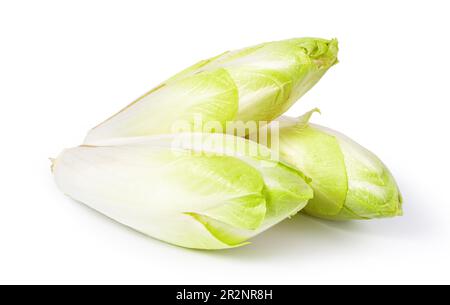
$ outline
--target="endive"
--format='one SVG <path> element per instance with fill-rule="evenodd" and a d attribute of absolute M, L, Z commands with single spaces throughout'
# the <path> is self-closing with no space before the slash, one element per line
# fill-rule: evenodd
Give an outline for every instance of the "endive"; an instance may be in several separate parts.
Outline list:
<path fill-rule="evenodd" d="M 221 249 L 235 247 L 245 244 L 247 240 L 301 210 L 314 195 L 301 172 L 273 159 L 268 148 L 245 139 L 223 134 L 181 134 L 123 139 L 111 146 L 83 146 L 66 150 L 54 161 L 53 172 L 58 186 L 67 195 L 134 229 L 160 240 L 183 247 L 202 249 Z"/>
<path fill-rule="evenodd" d="M 313 38 L 297 38 L 286 40 L 266 43 L 231 52 L 226 52 L 218 56 L 200 62 L 172 77 L 112 117 L 89 132 L 85 140 L 85 144 L 100 144 L 104 141 L 116 138 L 142 136 L 173 133 L 177 123 L 184 122 L 189 126 L 188 131 L 202 132 L 204 127 L 194 123 L 197 117 L 204 122 L 218 122 L 222 128 L 222 132 L 226 132 L 225 123 L 231 121 L 270 121 L 281 115 L 297 100 L 316 84 L 328 69 L 337 62 L 338 41 Z"/>
<path fill-rule="evenodd" d="M 334 220 L 367 219 L 398 216 L 402 215 L 402 198 L 396 183 L 388 169 L 374 154 L 340 133 L 327 128 L 309 123 L 309 119 L 316 109 L 297 119 L 287 117 L 283 117 L 278 121 L 280 125 L 279 134 L 279 147 L 272 149 L 279 149 L 280 158 L 286 162 L 300 170 L 312 179 L 311 185 L 314 190 L 314 197 L 303 211 L 311 215 Z"/>

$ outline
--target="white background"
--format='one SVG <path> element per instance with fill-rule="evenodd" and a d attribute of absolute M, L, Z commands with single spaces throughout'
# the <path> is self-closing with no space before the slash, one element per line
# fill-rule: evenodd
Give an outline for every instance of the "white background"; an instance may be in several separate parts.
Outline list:
<path fill-rule="evenodd" d="M 450 283 L 449 116 L 450 23 L 448 1 L 299 1 L 210 1 L 8 1 L 0 0 L 0 131 L 1 135 L 0 202 L 0 283 L 141 283 L 182 284 L 387 283 Z M 337 37 L 340 42 L 340 64 L 330 70 L 320 83 L 288 112 L 293 115 L 299 115 L 316 106 L 321 108 L 323 115 L 314 117 L 313 121 L 341 131 L 375 152 L 390 168 L 396 177 L 405 198 L 405 216 L 401 218 L 366 222 L 332 223 L 302 216 L 287 221 L 255 239 L 252 245 L 243 248 L 219 252 L 192 251 L 170 246 L 134 232 L 67 198 L 55 187 L 50 171 L 48 157 L 56 156 L 63 148 L 79 145 L 86 131 L 174 73 L 197 61 L 228 50 L 273 40 L 302 36 Z"/>

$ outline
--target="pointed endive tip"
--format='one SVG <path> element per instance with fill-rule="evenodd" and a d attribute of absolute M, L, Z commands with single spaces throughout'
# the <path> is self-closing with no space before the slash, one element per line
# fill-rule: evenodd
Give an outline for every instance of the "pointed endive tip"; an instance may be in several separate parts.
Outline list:
<path fill-rule="evenodd" d="M 334 39 L 331 39 L 328 45 L 328 55 L 330 59 L 330 64 L 329 62 L 330 67 L 335 65 L 339 63 L 338 55 L 339 49 L 339 43 L 337 38 L 332 38 Z"/>

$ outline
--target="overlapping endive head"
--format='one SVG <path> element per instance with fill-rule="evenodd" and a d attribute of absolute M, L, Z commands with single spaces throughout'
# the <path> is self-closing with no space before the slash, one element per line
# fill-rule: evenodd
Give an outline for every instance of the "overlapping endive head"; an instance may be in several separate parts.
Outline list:
<path fill-rule="evenodd" d="M 196 140 L 192 141 L 192 134 L 122 139 L 110 146 L 82 146 L 64 151 L 54 163 L 53 170 L 57 185 L 67 195 L 136 230 L 160 240 L 179 246 L 200 249 L 223 249 L 244 245 L 249 239 L 301 210 L 313 194 L 302 173 L 271 158 L 270 151 L 262 145 L 229 135 L 219 134 L 196 134 Z"/>
<path fill-rule="evenodd" d="M 337 132 L 327 128 L 309 123 L 309 119 L 315 110 L 297 119 L 284 117 L 280 119 L 279 142 L 280 158 L 303 172 L 312 179 L 311 185 L 314 190 L 314 197 L 303 211 L 311 215 L 334 220 L 367 219 L 398 216 L 402 215 L 402 198 L 396 183 L 393 177 L 385 165 L 372 153 L 347 137 Z"/>
<path fill-rule="evenodd" d="M 326 71 L 337 62 L 337 41 L 314 38 L 300 38 L 267 43 L 231 52 L 227 52 L 213 58 L 199 62 L 169 79 L 112 117 L 89 132 L 84 143 L 94 145 L 113 138 L 122 137 L 130 137 L 174 133 L 174 126 L 181 122 L 187 122 L 185 129 L 196 132 L 205 131 L 201 125 L 195 123 L 200 117 L 203 122 L 220 122 L 225 133 L 225 121 L 271 121 L 283 113 L 297 100 L 319 81 Z"/>

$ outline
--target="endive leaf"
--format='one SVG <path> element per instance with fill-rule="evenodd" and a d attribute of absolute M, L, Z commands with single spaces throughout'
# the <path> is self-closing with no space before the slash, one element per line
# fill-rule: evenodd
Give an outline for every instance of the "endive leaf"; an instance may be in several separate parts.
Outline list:
<path fill-rule="evenodd" d="M 215 128 L 207 131 L 205 126 L 194 124 L 196 117 L 201 118 L 203 123 L 218 122 L 220 127 L 227 121 L 260 121 L 269 122 L 283 113 L 313 86 L 317 83 L 327 70 L 337 62 L 337 41 L 314 38 L 300 38 L 288 40 L 271 42 L 231 52 L 227 52 L 207 60 L 201 61 L 170 78 L 161 85 L 133 103 L 113 117 L 92 130 L 86 138 L 85 144 L 95 145 L 117 138 L 173 133 L 179 130 L 179 124 L 184 125 L 183 131 L 204 132 L 225 132 L 226 128 Z"/>

